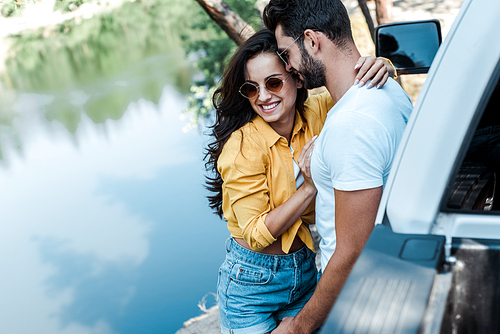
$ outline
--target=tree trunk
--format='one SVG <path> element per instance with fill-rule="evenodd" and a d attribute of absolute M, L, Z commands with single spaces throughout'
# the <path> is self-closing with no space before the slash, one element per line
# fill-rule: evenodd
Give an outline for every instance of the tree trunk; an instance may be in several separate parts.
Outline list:
<path fill-rule="evenodd" d="M 207 13 L 227 34 L 237 45 L 241 45 L 246 39 L 255 33 L 254 29 L 243 20 L 238 14 L 231 10 L 228 4 L 222 0 L 194 0 L 198 2 Z"/>
<path fill-rule="evenodd" d="M 378 24 L 383 24 L 392 22 L 392 15 L 393 1 L 391 0 L 376 0 L 376 15 Z"/>
<path fill-rule="evenodd" d="M 260 13 L 262 13 L 265 7 L 269 2 L 269 0 L 257 0 L 255 6 Z"/>
<path fill-rule="evenodd" d="M 375 42 L 375 30 L 373 21 L 368 7 L 366 3 L 366 0 L 358 0 L 358 4 L 365 18 L 365 20 L 368 26 L 370 34 L 372 38 L 373 42 Z"/>

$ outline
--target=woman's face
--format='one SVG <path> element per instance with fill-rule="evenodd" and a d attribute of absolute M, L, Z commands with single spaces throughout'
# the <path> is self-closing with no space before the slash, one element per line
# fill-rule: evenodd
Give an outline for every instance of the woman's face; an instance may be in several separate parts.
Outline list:
<path fill-rule="evenodd" d="M 292 76 L 285 69 L 282 62 L 275 53 L 262 53 L 247 62 L 246 82 L 250 82 L 259 87 L 259 91 L 257 95 L 249 100 L 255 112 L 259 115 L 276 130 L 275 126 L 284 126 L 293 124 L 295 113 L 295 102 L 297 94 L 297 89 L 302 88 L 302 83 Z M 272 92 L 265 88 L 266 82 L 270 78 L 278 78 L 286 81 L 283 84 L 281 91 L 277 92 Z"/>

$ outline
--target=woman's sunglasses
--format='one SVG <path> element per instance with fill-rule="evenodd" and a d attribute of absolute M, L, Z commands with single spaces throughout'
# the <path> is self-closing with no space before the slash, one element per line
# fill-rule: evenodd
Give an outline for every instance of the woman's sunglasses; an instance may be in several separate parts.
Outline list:
<path fill-rule="evenodd" d="M 269 92 L 276 93 L 280 92 L 282 90 L 284 83 L 293 73 L 290 73 L 287 78 L 281 79 L 276 77 L 272 77 L 268 78 L 265 82 L 265 87 Z M 246 98 L 251 99 L 256 97 L 260 91 L 260 89 L 258 85 L 249 82 L 246 82 L 240 87 L 239 91 L 242 96 Z"/>

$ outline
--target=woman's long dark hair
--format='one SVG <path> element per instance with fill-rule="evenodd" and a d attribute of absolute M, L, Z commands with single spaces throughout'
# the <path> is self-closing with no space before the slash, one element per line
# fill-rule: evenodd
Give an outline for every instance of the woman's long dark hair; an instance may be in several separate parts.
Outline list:
<path fill-rule="evenodd" d="M 208 196 L 210 209 L 211 207 L 221 219 L 223 215 L 222 208 L 222 187 L 223 181 L 217 169 L 217 162 L 220 154 L 225 144 L 233 132 L 237 130 L 254 118 L 256 114 L 248 100 L 239 93 L 239 88 L 245 81 L 246 66 L 249 60 L 262 53 L 271 53 L 275 55 L 278 49 L 276 39 L 274 33 L 268 29 L 263 29 L 252 36 L 240 47 L 232 58 L 224 73 L 221 86 L 215 92 L 212 101 L 216 111 L 216 119 L 213 127 L 211 125 L 213 141 L 208 144 L 205 157 L 206 162 L 205 166 L 207 170 L 211 175 L 206 176 L 206 188 L 214 194 Z M 304 103 L 307 97 L 307 91 L 304 87 L 297 91 L 295 107 L 302 115 Z"/>

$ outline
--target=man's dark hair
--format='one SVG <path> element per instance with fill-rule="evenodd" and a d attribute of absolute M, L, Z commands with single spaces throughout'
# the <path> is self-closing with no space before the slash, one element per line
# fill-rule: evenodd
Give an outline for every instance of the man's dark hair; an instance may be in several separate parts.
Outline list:
<path fill-rule="evenodd" d="M 311 29 L 320 31 L 326 35 L 329 39 L 339 47 L 343 48 L 347 43 L 353 41 L 349 17 L 346 9 L 341 0 L 271 0 L 265 8 L 263 12 L 263 21 L 266 27 L 271 31 L 275 31 L 277 26 L 281 25 L 284 34 L 295 39 L 299 36 L 307 29 Z M 299 37 L 298 45 L 303 47 L 303 39 Z"/>

